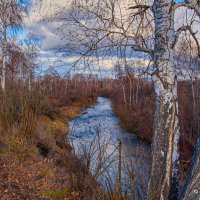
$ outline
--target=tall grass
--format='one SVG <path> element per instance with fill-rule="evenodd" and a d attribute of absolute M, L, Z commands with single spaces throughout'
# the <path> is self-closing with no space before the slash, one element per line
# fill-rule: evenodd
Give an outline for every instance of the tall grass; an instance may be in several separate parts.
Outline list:
<path fill-rule="evenodd" d="M 47 140 L 42 144 L 45 147 L 51 148 L 51 158 L 55 159 L 55 165 L 58 160 L 62 164 L 61 168 L 66 167 L 66 172 L 69 162 L 68 158 L 72 158 L 71 159 L 71 165 L 76 165 L 72 163 L 77 163 L 80 161 L 70 157 L 70 148 L 67 144 L 65 138 L 67 131 L 65 128 L 67 124 L 66 120 L 63 123 L 63 117 L 60 112 L 62 106 L 73 105 L 79 107 L 88 105 L 95 101 L 96 96 L 91 94 L 91 92 L 84 93 L 83 89 L 78 89 L 82 92 L 77 93 L 75 92 L 81 84 L 75 86 L 75 80 L 67 80 L 62 82 L 60 77 L 57 81 L 63 84 L 53 84 L 56 82 L 51 83 L 44 79 L 37 80 L 32 87 L 31 92 L 23 82 L 11 83 L 7 82 L 6 91 L 0 93 L 0 161 L 6 170 L 2 183 L 10 195 L 12 196 L 13 178 L 15 175 L 15 167 L 18 165 L 22 166 L 24 162 L 28 161 L 41 159 L 41 155 L 39 155 L 41 138 L 38 137 L 38 130 L 44 130 L 42 129 L 38 129 L 38 121 L 43 117 L 48 119 L 51 122 L 41 126 L 53 125 L 49 128 L 50 132 L 42 133 Z M 66 91 L 62 93 L 66 88 L 66 81 L 71 83 Z M 53 87 L 49 90 L 48 86 L 52 86 Z M 41 84 L 45 80 L 44 86 Z M 62 158 L 66 154 L 65 159 Z M 48 143 L 49 140 L 52 144 Z"/>

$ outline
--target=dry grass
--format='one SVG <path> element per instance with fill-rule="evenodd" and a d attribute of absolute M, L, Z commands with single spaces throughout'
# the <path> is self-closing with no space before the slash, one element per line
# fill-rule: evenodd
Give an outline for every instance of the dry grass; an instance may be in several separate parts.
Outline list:
<path fill-rule="evenodd" d="M 62 117 L 66 119 L 69 119 L 76 118 L 80 116 L 81 110 L 82 110 L 80 105 L 71 105 L 67 106 L 61 107 L 60 112 Z"/>
<path fill-rule="evenodd" d="M 66 137 L 69 127 L 68 127 L 66 115 L 70 118 L 78 116 L 77 114 L 80 110 L 80 106 L 72 106 L 72 100 L 63 102 L 63 95 L 53 97 L 50 95 L 44 95 L 37 89 L 30 92 L 22 86 L 13 86 L 0 96 L 0 171 L 0 199 L 10 200 L 13 199 L 62 199 L 79 200 L 82 192 L 81 187 L 76 190 L 71 187 L 70 178 L 71 169 L 76 168 L 77 158 L 72 154 L 70 146 L 66 143 Z M 75 105 L 81 105 L 84 98 L 84 101 L 83 107 L 92 102 L 88 96 L 82 93 L 79 97 L 76 97 Z M 70 112 L 69 112 L 62 108 L 63 106 L 70 107 Z M 73 95 L 69 93 L 69 96 L 73 97 Z"/>

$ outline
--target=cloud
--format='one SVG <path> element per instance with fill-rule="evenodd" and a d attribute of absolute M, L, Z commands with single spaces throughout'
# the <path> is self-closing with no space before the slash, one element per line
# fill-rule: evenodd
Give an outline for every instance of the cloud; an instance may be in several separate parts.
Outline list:
<path fill-rule="evenodd" d="M 60 38 L 63 36 L 65 40 L 69 39 L 64 37 L 65 33 L 63 33 L 60 30 L 58 34 L 58 30 L 63 24 L 64 26 L 65 20 L 63 22 L 59 20 L 54 18 L 58 15 L 64 17 L 66 17 L 67 13 L 67 9 L 68 10 L 72 0 L 56 0 L 58 1 L 50 0 L 43 0 L 41 4 L 39 0 L 33 0 L 32 2 L 32 6 L 30 11 L 29 16 L 24 19 L 24 23 L 27 29 L 31 30 L 39 36 L 41 40 L 41 49 L 44 50 L 51 50 L 55 48 L 64 44 L 64 41 Z M 130 12 L 126 9 L 131 5 L 131 0 L 121 0 L 119 4 L 115 4 L 115 15 L 119 22 L 122 16 L 124 20 L 129 26 L 129 22 L 127 18 L 127 12 Z M 67 26 L 62 30 L 67 32 L 71 29 L 76 28 L 71 24 L 67 24 L 70 26 Z M 84 19 L 83 18 L 82 22 L 85 23 L 89 20 Z M 95 24 L 90 21 L 88 22 L 92 26 Z M 96 0 L 93 0 L 89 2 L 92 2 Z M 60 34 L 62 35 L 57 35 Z"/>

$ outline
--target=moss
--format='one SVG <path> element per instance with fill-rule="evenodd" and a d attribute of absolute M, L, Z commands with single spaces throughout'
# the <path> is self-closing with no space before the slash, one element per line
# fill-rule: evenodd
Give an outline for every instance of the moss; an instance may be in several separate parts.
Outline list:
<path fill-rule="evenodd" d="M 18 143 L 20 142 L 16 139 L 18 138 L 11 138 L 9 142 L 10 148 L 13 149 L 11 148 L 15 149 L 19 146 L 22 146 Z"/>
<path fill-rule="evenodd" d="M 70 189 L 66 188 L 58 190 L 51 190 L 45 191 L 43 195 L 46 197 L 51 198 L 53 200 L 59 200 L 69 196 L 70 192 Z"/>

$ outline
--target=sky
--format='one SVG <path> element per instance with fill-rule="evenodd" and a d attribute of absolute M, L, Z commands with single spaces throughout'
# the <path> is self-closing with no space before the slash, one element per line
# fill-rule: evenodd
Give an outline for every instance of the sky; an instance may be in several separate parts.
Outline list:
<path fill-rule="evenodd" d="M 62 22 L 50 21 L 46 20 L 56 13 L 61 9 L 67 9 L 70 4 L 70 0 L 66 1 L 67 0 L 43 0 L 43 3 L 41 4 L 38 3 L 39 0 L 33 0 L 29 11 L 29 15 L 24 18 L 24 31 L 20 30 L 18 33 L 18 37 L 21 41 L 25 38 L 27 33 L 31 32 L 35 34 L 39 38 L 40 42 L 39 50 L 38 55 L 39 65 L 42 66 L 42 73 L 49 70 L 53 68 L 62 74 L 63 73 L 69 72 L 69 69 L 73 74 L 73 64 L 78 58 L 74 56 L 69 56 L 65 57 L 60 53 L 55 53 L 56 48 L 65 44 L 65 40 L 62 40 L 56 31 L 62 24 Z M 99 61 L 94 63 L 90 68 L 84 68 L 85 73 L 90 73 L 90 71 L 101 76 L 113 76 L 113 68 L 115 64 L 116 64 L 118 60 L 117 55 L 111 58 L 103 56 L 105 57 L 100 57 Z M 181 11 L 176 14 L 177 22 L 177 27 L 184 24 L 184 18 Z M 136 60 L 142 64 L 147 65 L 148 63 L 145 56 L 141 55 Z M 130 0 L 123 0 L 123 8 L 130 6 Z M 79 68 L 83 68 L 85 62 L 79 62 Z M 126 9 L 122 12 L 127 12 L 127 9 Z M 29 0 L 23 0 L 25 2 Z M 79 72 L 83 72 L 80 69 Z"/>
<path fill-rule="evenodd" d="M 28 16 L 24 18 L 24 31 L 17 35 L 19 39 L 23 40 L 28 32 L 32 32 L 37 35 L 40 41 L 39 52 L 38 56 L 39 60 L 39 65 L 42 65 L 43 72 L 53 68 L 61 73 L 73 72 L 74 69 L 78 72 L 91 73 L 91 70 L 95 74 L 99 74 L 99 76 L 114 76 L 114 67 L 118 60 L 117 56 L 111 57 L 113 58 L 103 56 L 98 58 L 98 61 L 93 63 L 89 68 L 84 67 L 85 65 L 83 61 L 78 63 L 78 67 L 76 68 L 73 68 L 73 63 L 77 60 L 77 56 L 69 56 L 65 57 L 60 53 L 55 53 L 55 49 L 59 46 L 63 45 L 64 41 L 58 36 L 56 31 L 62 24 L 62 22 L 57 22 L 45 20 L 53 15 L 61 9 L 66 8 L 70 5 L 70 1 L 62 0 L 56 0 L 58 1 L 50 0 L 45 0 L 39 5 L 36 1 L 38 0 L 33 0 L 31 8 Z M 141 62 L 147 65 L 146 57 L 141 57 L 137 62 Z M 128 7 L 129 0 L 127 1 L 123 8 Z"/>

